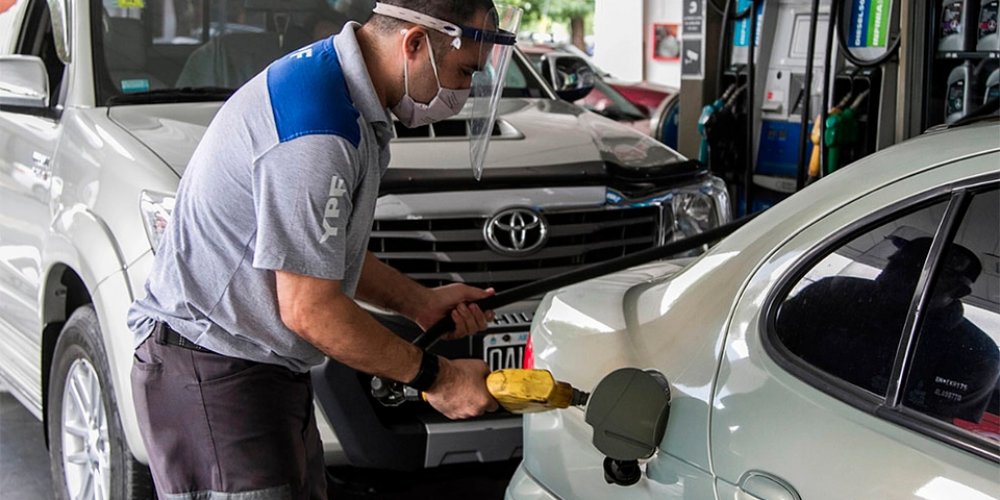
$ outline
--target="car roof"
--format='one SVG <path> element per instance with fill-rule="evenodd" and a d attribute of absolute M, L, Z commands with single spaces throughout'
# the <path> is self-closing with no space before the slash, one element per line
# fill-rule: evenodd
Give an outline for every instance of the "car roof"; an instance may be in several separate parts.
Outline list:
<path fill-rule="evenodd" d="M 720 243 L 713 251 L 727 251 L 744 249 L 749 245 L 756 245 L 763 231 L 769 233 L 768 238 L 782 240 L 835 210 L 889 185 L 962 159 L 1000 151 L 1000 121 L 972 124 L 959 128 L 927 133 L 868 156 L 840 170 L 784 201 Z M 764 246 L 773 248 L 773 243 Z M 1000 174 L 1000 164 L 996 170 Z"/>

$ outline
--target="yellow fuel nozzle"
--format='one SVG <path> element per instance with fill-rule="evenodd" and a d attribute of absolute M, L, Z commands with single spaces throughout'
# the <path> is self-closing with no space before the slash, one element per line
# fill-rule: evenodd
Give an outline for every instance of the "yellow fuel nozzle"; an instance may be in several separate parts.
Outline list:
<path fill-rule="evenodd" d="M 585 406 L 590 394 L 575 389 L 568 383 L 556 381 L 550 372 L 546 370 L 506 369 L 491 373 L 487 378 L 487 387 L 492 396 L 508 411 L 520 414 L 533 413 L 576 406 Z"/>

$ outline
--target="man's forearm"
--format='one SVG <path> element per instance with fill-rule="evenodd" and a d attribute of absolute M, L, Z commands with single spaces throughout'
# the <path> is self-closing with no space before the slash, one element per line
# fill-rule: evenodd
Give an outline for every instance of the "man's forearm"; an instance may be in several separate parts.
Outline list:
<path fill-rule="evenodd" d="M 391 332 L 375 320 L 349 297 L 339 296 L 330 303 L 318 304 L 303 317 L 310 318 L 303 324 L 297 325 L 296 332 L 328 356 L 344 364 L 362 372 L 385 377 L 405 383 L 413 379 L 418 372 L 422 356 L 422 351 Z"/>
<path fill-rule="evenodd" d="M 356 293 L 357 299 L 382 308 L 396 312 L 411 320 L 419 314 L 420 308 L 425 307 L 427 299 L 425 295 L 428 289 L 389 266 L 381 262 L 369 251 L 366 256 Z"/>

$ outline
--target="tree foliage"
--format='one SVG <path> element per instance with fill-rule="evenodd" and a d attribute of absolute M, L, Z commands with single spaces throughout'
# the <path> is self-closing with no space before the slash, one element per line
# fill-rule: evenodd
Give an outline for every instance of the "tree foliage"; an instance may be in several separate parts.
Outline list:
<path fill-rule="evenodd" d="M 575 18 L 584 17 L 595 11 L 595 0 L 504 0 L 503 3 L 522 8 L 524 12 L 524 23 L 542 20 L 543 16 L 554 22 L 566 23 Z"/>

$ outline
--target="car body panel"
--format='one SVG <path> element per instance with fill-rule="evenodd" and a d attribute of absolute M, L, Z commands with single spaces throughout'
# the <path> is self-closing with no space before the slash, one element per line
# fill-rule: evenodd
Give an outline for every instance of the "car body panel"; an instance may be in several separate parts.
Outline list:
<path fill-rule="evenodd" d="M 644 106 L 651 110 L 655 110 L 664 100 L 673 95 L 679 93 L 679 89 L 653 83 L 647 81 L 639 82 L 632 82 L 621 80 L 614 78 L 605 78 L 606 82 L 635 104 Z"/>
<path fill-rule="evenodd" d="M 689 464 L 710 481 L 738 485 L 746 473 L 760 469 L 786 479 L 821 476 L 827 487 L 849 476 L 869 478 L 879 469 L 867 461 L 870 471 L 847 470 L 833 475 L 818 465 L 824 448 L 845 446 L 847 431 L 869 418 L 783 372 L 763 352 L 757 339 L 743 337 L 749 325 L 758 325 L 763 286 L 772 286 L 775 275 L 806 250 L 792 243 L 810 241 L 875 209 L 874 202 L 900 199 L 917 187 L 997 170 L 1000 124 L 972 125 L 958 133 L 933 133 L 872 155 L 823 180 L 758 217 L 678 273 L 677 263 L 651 264 L 551 292 L 541 304 L 532 327 L 535 367 L 552 370 L 556 377 L 586 391 L 611 370 L 626 366 L 660 370 L 671 383 L 673 398 L 670 420 L 658 454 L 646 464 L 646 475 L 634 488 L 602 487 L 601 455 L 590 443 L 592 429 L 583 422 L 583 412 L 574 409 L 526 416 L 524 471 L 558 498 L 646 498 L 649 487 L 670 482 L 677 473 L 673 458 Z M 914 448 L 926 471 L 936 470 L 944 485 L 967 480 L 968 487 L 992 498 L 999 496 L 982 478 L 996 477 L 996 465 L 880 420 L 861 433 L 881 434 L 887 448 L 870 456 L 885 459 Z M 811 414 L 794 428 L 801 445 L 779 440 L 789 424 L 772 414 L 789 410 L 786 417 Z M 864 489 L 864 481 L 849 480 L 859 490 L 829 498 L 883 498 L 885 489 Z M 811 424 L 829 419 L 842 426 L 839 444 Z M 809 489 L 802 498 L 826 497 L 833 490 Z M 748 498 L 739 493 L 720 487 L 720 498 Z M 801 393 L 807 396 L 792 409 L 788 400 Z M 796 472 L 767 469 L 778 462 Z M 949 463 L 967 471 L 947 473 Z M 757 455 L 770 457 L 771 462 L 756 462 Z M 756 425 L 749 429 L 740 426 L 747 419 Z M 908 498 L 928 482 L 908 492 Z M 663 494 L 662 498 L 687 498 Z M 857 434 L 849 442 L 858 445 Z"/>
<path fill-rule="evenodd" d="M 41 391 L 36 382 L 41 372 L 41 358 L 36 354 L 41 348 L 41 312 L 39 299 L 44 278 L 43 245 L 50 216 L 47 192 L 52 184 L 55 151 L 62 125 L 50 117 L 19 115 L 0 111 L 0 143 L 6 148 L 3 163 L 0 167 L 0 208 L 3 226 L 8 228 L 0 238 L 0 283 L 4 284 L 0 302 L 0 330 L 5 331 L 10 347 L 0 352 L 0 364 L 11 367 L 7 375 L 14 389 L 37 409 L 41 400 Z"/>
<path fill-rule="evenodd" d="M 995 171 L 1000 163 L 1000 153 L 994 152 L 944 165 L 894 183 L 831 214 L 802 231 L 775 252 L 756 273 L 736 306 L 720 368 L 712 420 L 712 443 L 714 470 L 718 477 L 735 485 L 748 471 L 757 470 L 776 475 L 795 487 L 803 498 L 922 498 L 933 500 L 958 497 L 918 491 L 928 486 L 928 478 L 960 484 L 984 498 L 1000 498 L 996 464 L 853 408 L 791 375 L 765 353 L 762 344 L 762 305 L 791 267 L 834 234 L 883 209 L 913 198 L 915 193 L 940 191 L 940 186 Z M 885 475 L 886 464 L 897 462 L 901 456 L 906 458 L 903 474 Z M 853 456 L 850 463 L 843 462 L 844 456 Z"/>

